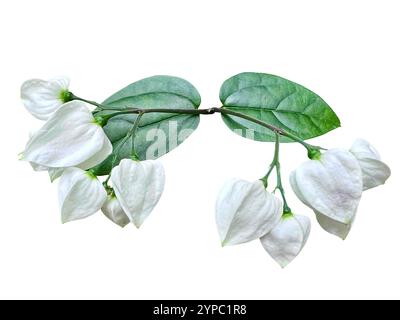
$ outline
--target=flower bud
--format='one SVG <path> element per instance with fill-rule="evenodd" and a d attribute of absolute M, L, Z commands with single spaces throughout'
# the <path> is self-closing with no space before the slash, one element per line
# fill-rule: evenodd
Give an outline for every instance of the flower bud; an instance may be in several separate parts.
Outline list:
<path fill-rule="evenodd" d="M 125 213 L 120 204 L 118 200 L 114 194 L 108 194 L 107 199 L 103 205 L 101 209 L 105 216 L 115 223 L 116 224 L 123 228 L 127 225 L 130 221 L 128 217 Z"/>
<path fill-rule="evenodd" d="M 122 159 L 118 166 L 114 167 L 111 173 L 111 179 L 114 191 L 123 210 L 130 220 L 138 229 L 149 215 L 158 202 L 162 194 L 165 181 L 164 169 L 160 162 L 154 160 L 138 161 L 134 161 L 130 159 Z"/>
<path fill-rule="evenodd" d="M 264 248 L 279 265 L 283 268 L 295 258 L 300 252 L 304 246 L 309 236 L 311 225 L 310 220 L 307 216 L 288 214 L 284 214 L 277 225 L 268 233 L 260 239 L 261 243 Z"/>

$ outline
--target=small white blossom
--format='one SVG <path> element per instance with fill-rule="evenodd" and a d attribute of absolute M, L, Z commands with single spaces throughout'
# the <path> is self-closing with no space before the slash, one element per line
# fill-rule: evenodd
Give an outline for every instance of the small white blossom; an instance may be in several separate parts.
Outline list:
<path fill-rule="evenodd" d="M 41 120 L 46 120 L 66 102 L 67 102 L 65 98 L 68 93 L 69 79 L 65 78 L 56 78 L 47 81 L 38 79 L 32 79 L 24 82 L 21 87 L 21 98 L 23 103 L 26 108 L 32 115 Z"/>
<path fill-rule="evenodd" d="M 98 164 L 107 158 L 112 151 L 112 147 L 111 143 L 100 125 L 96 123 L 94 117 L 84 102 L 78 101 L 72 101 L 65 104 L 54 113 L 41 129 L 40 129 L 30 138 L 22 155 L 22 160 L 26 160 L 32 163 L 39 168 L 46 170 L 49 168 L 55 168 L 78 167 L 82 169 L 88 169 Z"/>
<path fill-rule="evenodd" d="M 289 214 L 284 214 L 279 223 L 268 233 L 260 239 L 262 246 L 281 267 L 284 267 L 292 261 L 300 252 L 304 246 L 308 238 L 311 227 L 310 219 L 306 216 Z"/>
<path fill-rule="evenodd" d="M 144 221 L 149 215 L 158 202 L 162 194 L 165 181 L 165 176 L 163 167 L 160 162 L 155 160 L 137 161 L 129 159 L 122 159 L 118 166 L 114 167 L 111 173 L 111 179 L 114 191 L 123 210 L 133 224 L 138 228 L 141 226 Z"/>
<path fill-rule="evenodd" d="M 114 194 L 112 194 L 107 196 L 107 199 L 103 205 L 101 209 L 105 216 L 115 223 L 121 227 L 125 227 L 130 221 L 128 217 L 125 213 L 120 204 L 118 200 Z"/>
<path fill-rule="evenodd" d="M 346 228 L 350 228 L 355 216 L 362 192 L 362 175 L 360 166 L 357 160 L 349 151 L 342 149 L 331 149 L 321 155 L 320 159 L 307 161 L 290 174 L 290 182 L 293 190 L 301 201 L 312 209 L 319 217 L 318 222 L 323 221 L 322 226 L 325 230 L 331 233 L 342 237 L 343 232 L 337 232 L 337 226 L 333 223 L 338 223 Z M 332 220 L 330 224 L 325 222 Z M 333 224 L 336 228 L 330 228 Z"/>
<path fill-rule="evenodd" d="M 63 223 L 79 219 L 82 219 L 91 215 L 98 211 L 106 201 L 107 195 L 106 191 L 101 182 L 91 173 L 78 168 L 67 168 L 62 175 L 59 184 L 59 199 L 61 210 L 62 221 Z"/>
<path fill-rule="evenodd" d="M 263 183 L 259 180 L 252 182 L 239 179 L 231 179 L 225 183 L 220 192 L 216 204 L 216 222 L 222 245 L 231 245 L 243 243 L 260 238 L 271 230 L 278 222 L 282 214 L 282 202 L 272 194 L 265 190 Z"/>
<path fill-rule="evenodd" d="M 381 158 L 378 152 L 370 143 L 362 139 L 358 139 L 354 141 L 350 151 L 357 159 L 361 167 L 363 179 L 363 190 L 366 190 L 384 184 L 389 177 L 391 173 L 390 169 L 385 163 L 381 161 Z"/>

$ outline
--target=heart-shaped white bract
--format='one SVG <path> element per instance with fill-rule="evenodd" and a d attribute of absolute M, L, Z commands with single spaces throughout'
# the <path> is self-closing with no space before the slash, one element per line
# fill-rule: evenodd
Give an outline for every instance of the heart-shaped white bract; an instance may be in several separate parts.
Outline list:
<path fill-rule="evenodd" d="M 260 238 L 271 230 L 278 222 L 282 214 L 282 202 L 272 194 L 266 191 L 262 181 L 258 180 L 253 182 L 249 182 L 241 179 L 231 179 L 225 183 L 220 192 L 216 204 L 216 222 L 222 245 L 233 245 L 248 242 Z"/>
<path fill-rule="evenodd" d="M 23 103 L 26 108 L 32 115 L 41 120 L 46 120 L 65 103 L 64 96 L 68 91 L 69 83 L 69 79 L 65 78 L 55 78 L 47 81 L 38 79 L 32 79 L 24 82 L 21 87 L 21 98 Z"/>
<path fill-rule="evenodd" d="M 299 199 L 306 205 L 313 209 L 316 214 L 323 215 L 334 221 L 350 227 L 355 217 L 358 205 L 361 198 L 362 190 L 362 176 L 361 169 L 356 158 L 349 151 L 342 149 L 331 149 L 321 155 L 319 160 L 310 160 L 304 163 L 290 174 L 290 182 L 293 190 Z M 338 236 L 338 232 L 334 228 L 330 230 L 329 224 L 324 224 L 323 229 Z M 320 218 L 319 221 L 324 220 Z"/>
<path fill-rule="evenodd" d="M 91 215 L 98 211 L 102 206 L 106 200 L 107 194 L 101 182 L 91 173 L 78 168 L 68 168 L 64 170 L 59 183 L 59 199 L 61 210 L 62 221 L 63 223 L 79 219 L 82 219 Z"/>
<path fill-rule="evenodd" d="M 127 215 L 126 215 L 119 202 L 115 195 L 112 194 L 107 196 L 107 199 L 103 205 L 101 209 L 105 216 L 108 218 L 116 224 L 123 228 L 127 225 L 130 221 Z"/>
<path fill-rule="evenodd" d="M 381 161 L 381 157 L 377 151 L 370 143 L 362 139 L 358 139 L 354 141 L 350 151 L 357 159 L 361 167 L 363 179 L 363 190 L 366 190 L 384 184 L 389 177 L 391 173 L 390 169 L 385 163 Z"/>
<path fill-rule="evenodd" d="M 44 125 L 44 126 L 33 135 L 28 142 L 24 151 L 21 159 L 29 161 L 43 169 L 54 168 L 77 167 L 83 169 L 88 169 L 98 164 L 107 158 L 112 151 L 112 145 L 101 126 L 96 123 L 94 117 L 84 102 L 78 101 L 72 101 L 65 104 L 56 111 Z"/>
<path fill-rule="evenodd" d="M 304 246 L 308 238 L 311 227 L 310 219 L 306 216 L 289 214 L 284 214 L 279 223 L 268 233 L 264 236 L 260 238 L 261 243 L 264 248 L 281 267 L 284 267 L 292 261 L 300 252 Z"/>
<path fill-rule="evenodd" d="M 158 202 L 162 194 L 165 181 L 165 176 L 163 167 L 160 162 L 155 160 L 137 161 L 129 159 L 122 159 L 118 166 L 112 168 L 111 179 L 114 191 L 123 210 L 133 224 L 138 228 L 141 226 L 144 221 L 149 215 Z"/>

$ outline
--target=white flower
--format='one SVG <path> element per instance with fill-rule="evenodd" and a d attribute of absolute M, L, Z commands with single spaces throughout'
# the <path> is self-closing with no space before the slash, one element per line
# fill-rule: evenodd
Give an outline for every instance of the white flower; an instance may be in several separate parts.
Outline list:
<path fill-rule="evenodd" d="M 231 245 L 243 243 L 257 239 L 269 232 L 278 222 L 282 214 L 282 204 L 280 200 L 266 190 L 261 180 L 250 182 L 239 179 L 231 179 L 225 183 L 220 192 L 216 204 L 216 222 L 222 245 Z"/>
<path fill-rule="evenodd" d="M 101 182 L 91 173 L 78 168 L 67 168 L 62 175 L 59 184 L 59 198 L 61 210 L 62 221 L 63 223 L 87 217 L 100 210 L 107 197 L 106 191 Z"/>
<path fill-rule="evenodd" d="M 63 104 L 68 101 L 67 97 L 68 93 L 69 79 L 65 78 L 57 78 L 46 81 L 38 79 L 32 79 L 24 82 L 21 87 L 21 98 L 26 109 L 35 117 L 42 120 L 46 120 Z"/>
<path fill-rule="evenodd" d="M 125 213 L 120 204 L 118 200 L 114 194 L 108 194 L 107 199 L 103 205 L 101 209 L 105 216 L 115 223 L 121 227 L 125 227 L 130 221 L 128 217 Z"/>
<path fill-rule="evenodd" d="M 309 218 L 301 215 L 285 214 L 282 217 L 279 223 L 267 234 L 260 239 L 262 246 L 281 267 L 284 267 L 292 261 L 300 252 L 304 246 L 309 236 L 311 226 Z"/>
<path fill-rule="evenodd" d="M 144 221 L 149 215 L 159 200 L 163 191 L 165 180 L 164 170 L 160 162 L 154 160 L 138 161 L 134 161 L 130 159 L 122 159 L 118 166 L 114 167 L 111 173 L 111 179 L 114 191 L 123 210 L 133 224 L 139 228 Z"/>
<path fill-rule="evenodd" d="M 391 173 L 390 168 L 386 164 L 382 162 L 379 154 L 376 149 L 365 140 L 361 139 L 358 139 L 354 141 L 350 151 L 357 159 L 361 167 L 363 178 L 363 190 L 366 190 L 384 184 L 389 177 Z"/>
<path fill-rule="evenodd" d="M 351 225 L 355 217 L 358 205 L 361 198 L 362 190 L 362 175 L 360 166 L 357 160 L 349 151 L 342 149 L 331 149 L 321 155 L 319 160 L 310 160 L 304 163 L 290 174 L 290 182 L 293 190 L 301 201 L 306 205 L 313 209 L 322 227 L 327 231 L 343 238 L 347 233 L 337 231 L 337 229 L 346 229 L 350 230 Z"/>
<path fill-rule="evenodd" d="M 43 127 L 34 134 L 28 142 L 21 158 L 43 168 L 54 168 L 77 167 L 84 169 L 90 168 L 105 160 L 112 151 L 112 146 L 108 138 L 100 125 L 96 123 L 94 117 L 84 102 L 78 101 L 71 101 L 59 108 L 44 125 Z"/>

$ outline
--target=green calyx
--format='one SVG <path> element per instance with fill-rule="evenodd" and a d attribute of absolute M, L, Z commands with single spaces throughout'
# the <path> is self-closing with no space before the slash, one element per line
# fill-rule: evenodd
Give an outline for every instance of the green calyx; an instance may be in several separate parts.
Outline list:
<path fill-rule="evenodd" d="M 86 174 L 89 178 L 93 179 L 97 179 L 97 177 L 93 171 L 94 170 L 89 170 L 85 172 L 87 173 Z"/>
<path fill-rule="evenodd" d="M 288 212 L 284 212 L 282 216 L 282 219 L 286 219 L 291 218 L 293 217 L 293 213 L 290 211 L 286 211 Z"/>
<path fill-rule="evenodd" d="M 265 190 L 268 186 L 268 178 L 269 174 L 267 175 L 266 175 L 262 178 L 258 179 L 263 183 Z"/>
<path fill-rule="evenodd" d="M 107 123 L 109 119 L 109 117 L 98 115 L 100 116 L 95 116 L 94 119 L 94 123 L 102 127 L 104 127 Z"/>
<path fill-rule="evenodd" d="M 321 156 L 321 153 L 319 149 L 313 148 L 309 147 L 311 148 L 308 148 L 308 158 L 312 160 L 320 160 Z"/>
<path fill-rule="evenodd" d="M 59 99 L 64 103 L 68 102 L 73 100 L 73 96 L 72 92 L 71 92 L 67 90 L 62 90 L 59 95 Z"/>
<path fill-rule="evenodd" d="M 138 154 L 136 152 L 132 152 L 134 153 L 131 155 L 131 160 L 138 162 L 140 161 Z"/>

